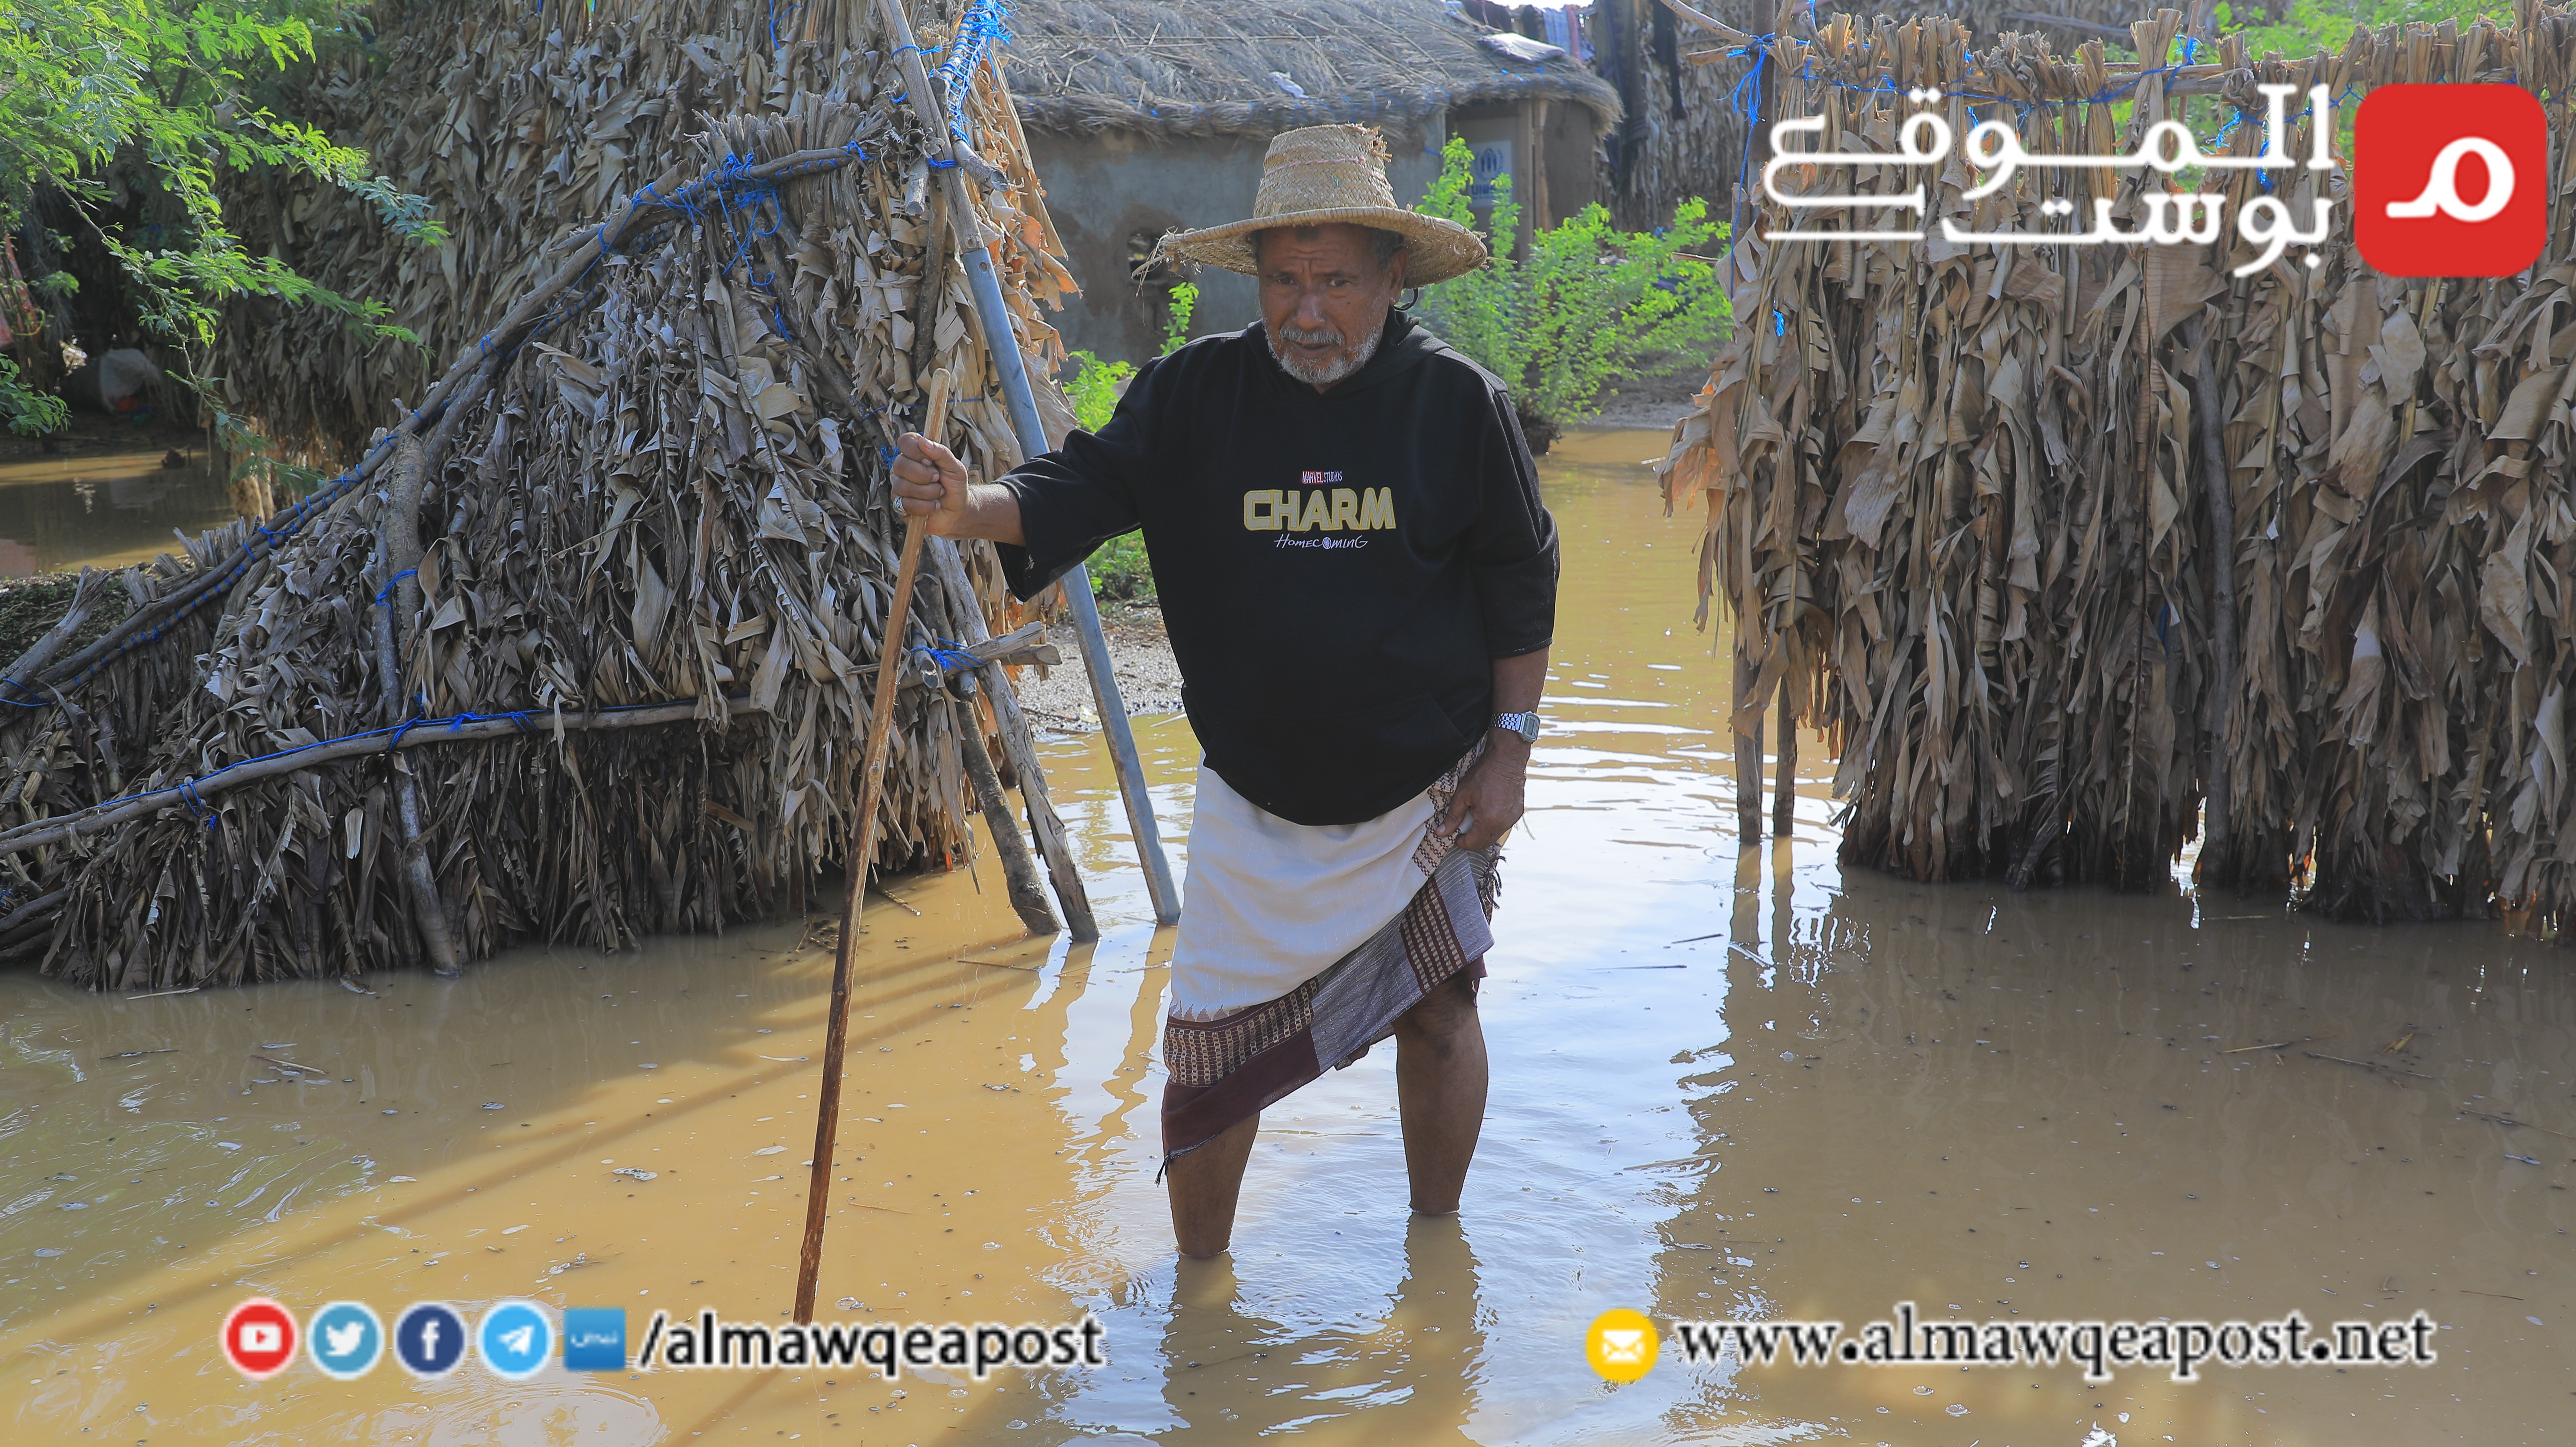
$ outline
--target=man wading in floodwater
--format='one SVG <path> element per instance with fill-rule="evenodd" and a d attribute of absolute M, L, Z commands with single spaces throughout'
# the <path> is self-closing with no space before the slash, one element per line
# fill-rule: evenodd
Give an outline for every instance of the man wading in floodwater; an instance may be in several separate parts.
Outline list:
<path fill-rule="evenodd" d="M 1557 543 L 1506 388 L 1395 310 L 1401 291 L 1474 270 L 1486 251 L 1464 227 L 1394 208 L 1381 139 L 1361 126 L 1325 126 L 1282 133 L 1270 146 L 1252 220 L 1166 238 L 1164 250 L 1258 277 L 1262 322 L 1147 363 L 1099 434 L 1078 432 L 996 483 L 971 486 L 951 452 L 915 433 L 901 437 L 895 490 L 935 533 L 997 541 L 1014 592 L 1027 599 L 1110 539 L 1142 525 L 1194 729 L 1203 747 L 1166 1037 L 1165 1158 L 1178 1249 L 1197 1258 L 1225 1252 L 1261 1109 L 1392 1034 L 1412 1208 L 1427 1215 L 1455 1212 L 1484 1114 L 1488 1063 L 1476 1009 L 1501 839 L 1520 817 L 1554 617 Z"/>

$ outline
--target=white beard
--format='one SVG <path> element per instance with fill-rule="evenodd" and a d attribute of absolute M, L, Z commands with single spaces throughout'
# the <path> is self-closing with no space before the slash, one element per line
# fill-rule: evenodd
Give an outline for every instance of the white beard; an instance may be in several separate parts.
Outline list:
<path fill-rule="evenodd" d="M 1321 362 L 1308 362 L 1286 349 L 1285 342 L 1290 339 L 1308 343 L 1339 344 L 1342 340 L 1340 333 L 1316 331 L 1287 327 L 1269 338 L 1270 349 L 1283 370 L 1296 379 L 1319 388 L 1331 386 L 1361 370 L 1372 358 L 1383 334 L 1382 328 L 1366 337 L 1361 343 Z"/>

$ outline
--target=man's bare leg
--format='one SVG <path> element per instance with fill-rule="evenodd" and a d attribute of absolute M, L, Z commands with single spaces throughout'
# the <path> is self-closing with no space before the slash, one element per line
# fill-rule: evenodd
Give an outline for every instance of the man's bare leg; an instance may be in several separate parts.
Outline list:
<path fill-rule="evenodd" d="M 1228 1250 L 1242 1181 L 1260 1118 L 1255 1113 L 1168 1165 L 1166 1177 L 1175 1235 L 1181 1255 L 1197 1258 L 1215 1257 Z"/>
<path fill-rule="evenodd" d="M 1396 1022 L 1397 1077 L 1404 1146 L 1414 1211 L 1432 1216 L 1457 1211 L 1465 1177 L 1480 1135 L 1488 1088 L 1488 1061 L 1471 979 L 1461 974 L 1435 989 Z"/>

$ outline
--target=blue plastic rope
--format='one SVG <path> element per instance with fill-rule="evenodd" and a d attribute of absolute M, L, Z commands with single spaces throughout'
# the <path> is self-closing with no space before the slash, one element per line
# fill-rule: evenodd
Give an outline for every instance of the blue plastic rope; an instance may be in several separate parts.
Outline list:
<path fill-rule="evenodd" d="M 380 606 L 385 605 L 403 578 L 416 576 L 417 569 L 406 569 L 394 574 L 376 596 L 375 603 Z"/>
<path fill-rule="evenodd" d="M 1009 43 L 1012 38 L 1007 28 L 1007 13 L 1003 0 L 973 0 L 945 49 L 946 54 L 936 71 L 947 99 L 947 117 L 952 134 L 958 139 L 972 143 L 963 113 L 974 70 L 982 65 L 993 43 Z"/>
<path fill-rule="evenodd" d="M 168 795 L 213 827 L 217 810 L 203 798 L 202 787 L 233 770 L 342 743 L 389 736 L 396 745 L 411 730 L 446 728 L 454 732 L 469 723 L 507 721 L 515 723 L 523 734 L 538 735 L 538 722 L 551 716 L 552 710 L 533 709 L 484 714 L 468 712 L 450 716 L 409 718 L 400 723 L 300 745 L 236 761 L 207 773 L 164 786 L 140 790 L 103 800 L 81 812 L 92 812 Z M 611 714 L 697 702 L 692 699 L 670 699 L 652 702 L 602 706 L 588 711 L 593 714 Z M 57 822 L 74 816 L 63 815 L 44 822 Z M 729 702 L 749 695 L 728 694 Z"/>

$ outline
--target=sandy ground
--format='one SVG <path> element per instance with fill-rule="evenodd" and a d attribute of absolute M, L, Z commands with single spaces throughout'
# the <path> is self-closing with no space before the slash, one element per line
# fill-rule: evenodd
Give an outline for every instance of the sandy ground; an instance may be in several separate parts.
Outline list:
<path fill-rule="evenodd" d="M 1670 376 L 1629 379 L 1604 392 L 1602 413 L 1579 430 L 1634 430 L 1667 431 L 1688 410 L 1690 401 L 1708 381 L 1705 368 L 1689 366 Z"/>
<path fill-rule="evenodd" d="M 1169 645 L 1159 608 L 1152 604 L 1103 603 L 1103 623 L 1123 704 L 1129 716 L 1174 713 L 1181 711 L 1181 677 Z M 1023 668 L 1016 684 L 1022 706 L 1040 726 L 1085 733 L 1099 727 L 1089 675 L 1083 661 L 1079 634 L 1068 616 L 1052 623 L 1047 638 L 1061 650 L 1065 663 L 1044 670 Z"/>

